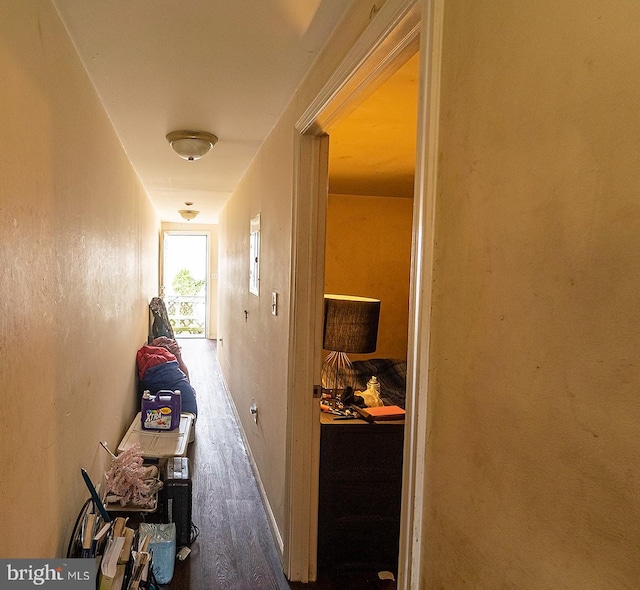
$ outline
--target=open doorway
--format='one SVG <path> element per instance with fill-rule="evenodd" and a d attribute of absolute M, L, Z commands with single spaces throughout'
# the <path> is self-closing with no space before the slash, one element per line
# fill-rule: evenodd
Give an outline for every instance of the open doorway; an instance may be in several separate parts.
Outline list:
<path fill-rule="evenodd" d="M 381 301 L 376 350 L 366 355 L 351 354 L 357 401 L 369 378 L 375 376 L 381 386 L 380 396 L 384 404 L 405 408 L 408 343 L 418 93 L 419 55 L 417 51 L 368 96 L 326 130 L 329 136 L 328 195 L 326 223 L 324 293 L 370 298 Z M 372 425 L 363 420 L 335 419 L 335 406 L 329 415 L 321 413 L 318 538 L 318 580 L 348 574 L 360 580 L 381 571 L 390 571 L 397 576 L 400 538 L 404 420 L 380 422 Z"/>
<path fill-rule="evenodd" d="M 328 216 L 327 180 L 332 129 L 379 87 L 418 51 L 422 24 L 419 3 L 385 4 L 339 68 L 297 123 L 297 158 L 295 223 L 298 228 L 294 250 L 295 302 L 291 324 L 291 353 L 292 367 L 289 391 L 290 413 L 296 419 L 289 422 L 289 495 L 287 499 L 290 511 L 284 557 L 287 575 L 291 579 L 316 579 L 317 573 L 318 514 L 321 443 L 317 401 L 298 395 L 300 391 L 319 391 L 320 367 L 322 337 L 323 295 L 325 284 L 325 221 Z M 413 560 L 411 529 L 414 517 L 406 498 L 413 497 L 414 477 L 415 415 L 408 414 L 409 419 L 403 429 L 405 451 L 402 478 L 399 552 L 401 563 L 397 567 L 404 575 L 399 578 L 401 584 L 405 584 Z M 415 272 L 417 266 L 414 257 L 410 266 L 408 322 L 404 322 L 403 333 L 408 336 L 402 350 L 406 352 L 408 374 L 406 400 L 409 407 L 416 402 L 414 372 L 418 350 L 413 339 L 416 319 L 416 292 L 421 281 Z M 412 251 L 422 246 L 422 236 L 415 228 L 422 217 L 421 200 L 416 200 L 413 210 Z M 376 235 L 368 236 L 349 229 L 347 236 L 352 241 L 376 240 Z M 415 150 L 417 137 L 424 143 L 419 126 L 414 123 L 412 145 Z M 414 158 L 414 168 L 420 163 L 416 176 L 421 178 L 424 170 L 419 158 Z M 371 265 L 375 267 L 375 256 L 369 256 Z M 349 244 L 342 249 L 349 253 Z M 351 274 L 345 270 L 343 278 Z"/>
<path fill-rule="evenodd" d="M 203 338 L 207 335 L 208 315 L 208 300 L 209 286 L 208 281 L 209 235 L 205 232 L 163 231 L 162 247 L 161 291 L 175 335 L 179 338 Z"/>

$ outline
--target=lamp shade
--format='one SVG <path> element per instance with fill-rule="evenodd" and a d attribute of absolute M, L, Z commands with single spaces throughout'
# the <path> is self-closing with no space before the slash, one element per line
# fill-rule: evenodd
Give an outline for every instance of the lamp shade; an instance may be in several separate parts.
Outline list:
<path fill-rule="evenodd" d="M 355 296 L 324 294 L 324 317 L 323 346 L 325 350 L 362 354 L 376 352 L 377 340 L 380 306 L 380 300 Z"/>

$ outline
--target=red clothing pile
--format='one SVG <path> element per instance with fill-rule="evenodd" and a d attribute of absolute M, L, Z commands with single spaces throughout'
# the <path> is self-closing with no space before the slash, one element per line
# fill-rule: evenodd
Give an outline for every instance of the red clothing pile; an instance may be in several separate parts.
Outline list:
<path fill-rule="evenodd" d="M 176 361 L 176 357 L 165 348 L 143 345 L 138 351 L 136 357 L 139 374 L 139 379 L 143 379 L 147 370 L 152 367 L 171 361 Z"/>

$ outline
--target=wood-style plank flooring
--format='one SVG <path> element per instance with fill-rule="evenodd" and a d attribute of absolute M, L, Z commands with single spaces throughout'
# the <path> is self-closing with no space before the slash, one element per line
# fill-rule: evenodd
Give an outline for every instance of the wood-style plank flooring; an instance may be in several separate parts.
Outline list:
<path fill-rule="evenodd" d="M 184 562 L 177 561 L 172 581 L 166 588 L 185 590 L 277 590 L 290 588 L 283 572 L 243 441 L 222 380 L 215 354 L 215 341 L 185 338 L 179 340 L 184 360 L 189 370 L 191 383 L 197 391 L 198 415 L 195 441 L 190 445 L 189 452 L 193 489 L 192 518 L 200 533 L 192 548 L 192 552 Z"/>
<path fill-rule="evenodd" d="M 312 590 L 385 590 L 396 587 L 371 575 L 322 580 L 312 584 L 290 583 L 285 578 L 241 434 L 229 401 L 216 358 L 216 341 L 184 338 L 179 340 L 183 357 L 189 369 L 191 381 L 197 393 L 198 413 L 195 442 L 190 445 L 189 452 L 193 489 L 193 521 L 201 533 L 191 547 L 192 552 L 184 562 L 177 561 L 172 582 L 162 588 L 174 590 Z"/>

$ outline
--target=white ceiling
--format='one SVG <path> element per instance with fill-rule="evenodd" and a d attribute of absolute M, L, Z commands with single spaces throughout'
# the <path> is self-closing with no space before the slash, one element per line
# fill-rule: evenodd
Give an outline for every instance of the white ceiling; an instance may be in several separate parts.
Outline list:
<path fill-rule="evenodd" d="M 200 210 L 199 223 L 217 223 L 220 208 L 241 178 L 262 142 L 274 125 L 351 0 L 134 0 L 52 0 L 62 19 L 128 156 L 163 221 L 182 221 L 177 212 L 187 200 Z M 220 140 L 209 155 L 195 162 L 182 161 L 171 149 L 165 139 L 166 133 L 178 129 L 194 129 L 214 133 Z"/>

